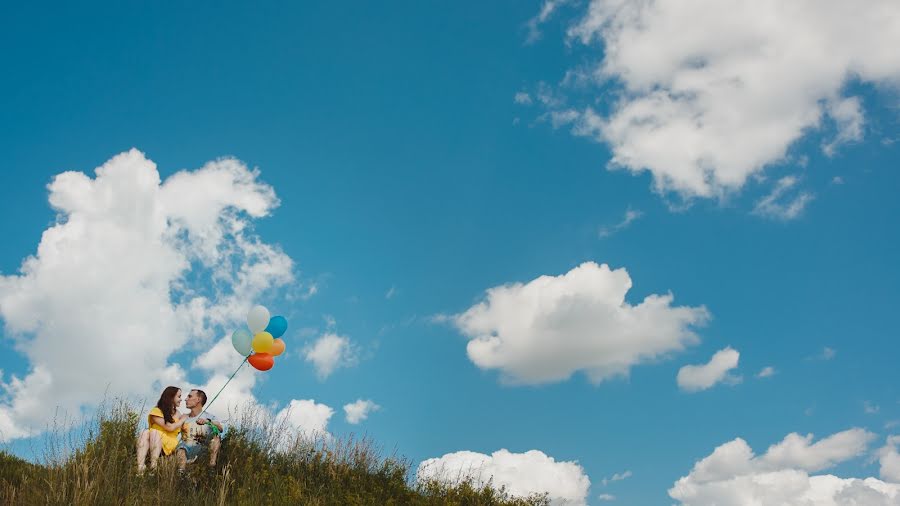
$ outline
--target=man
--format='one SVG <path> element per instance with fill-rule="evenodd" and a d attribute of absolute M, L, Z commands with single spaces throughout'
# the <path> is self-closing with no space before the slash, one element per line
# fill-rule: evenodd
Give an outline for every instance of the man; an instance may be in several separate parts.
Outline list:
<path fill-rule="evenodd" d="M 207 413 L 202 417 L 203 408 L 208 398 L 203 390 L 195 389 L 190 391 L 185 401 L 185 406 L 191 411 L 184 419 L 181 431 L 181 441 L 177 449 L 178 470 L 184 471 L 188 462 L 194 461 L 207 446 L 209 453 L 209 468 L 215 467 L 217 456 L 221 442 L 219 434 L 223 429 L 223 425 Z"/>

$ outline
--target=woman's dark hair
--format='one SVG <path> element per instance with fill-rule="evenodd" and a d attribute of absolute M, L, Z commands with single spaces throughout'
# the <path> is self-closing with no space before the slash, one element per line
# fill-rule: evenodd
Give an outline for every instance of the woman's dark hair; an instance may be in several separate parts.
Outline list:
<path fill-rule="evenodd" d="M 174 415 L 177 407 L 174 401 L 176 394 L 181 390 L 177 387 L 173 386 L 168 386 L 163 391 L 156 405 L 160 410 L 166 423 L 170 423 L 174 422 Z"/>

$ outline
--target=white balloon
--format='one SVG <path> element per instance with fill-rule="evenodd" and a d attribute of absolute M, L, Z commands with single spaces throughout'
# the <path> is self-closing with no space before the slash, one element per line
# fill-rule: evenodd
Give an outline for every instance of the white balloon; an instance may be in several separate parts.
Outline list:
<path fill-rule="evenodd" d="M 247 324 L 252 334 L 256 334 L 265 330 L 268 325 L 270 318 L 270 313 L 264 306 L 258 305 L 250 310 L 247 316 Z"/>

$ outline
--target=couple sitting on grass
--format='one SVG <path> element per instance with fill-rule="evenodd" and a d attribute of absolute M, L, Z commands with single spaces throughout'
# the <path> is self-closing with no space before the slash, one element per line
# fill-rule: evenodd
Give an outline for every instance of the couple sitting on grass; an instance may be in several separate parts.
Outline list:
<path fill-rule="evenodd" d="M 223 425 L 208 414 L 201 417 L 208 396 L 200 389 L 191 390 L 184 402 L 190 413 L 184 414 L 177 411 L 182 399 L 181 389 L 169 385 L 163 391 L 155 407 L 150 410 L 147 420 L 149 428 L 141 432 L 137 441 L 137 461 L 139 474 L 144 471 L 146 458 L 149 450 L 151 469 L 155 469 L 160 455 L 169 456 L 175 452 L 179 470 L 184 471 L 188 462 L 194 462 L 202 452 L 209 451 L 209 467 L 214 468 L 221 441 L 218 433 L 223 430 Z"/>

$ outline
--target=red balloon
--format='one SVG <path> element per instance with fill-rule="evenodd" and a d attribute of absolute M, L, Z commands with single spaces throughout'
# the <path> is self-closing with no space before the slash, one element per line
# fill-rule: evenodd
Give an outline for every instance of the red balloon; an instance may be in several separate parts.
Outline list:
<path fill-rule="evenodd" d="M 269 353 L 255 353 L 248 358 L 248 362 L 256 369 L 262 371 L 266 371 L 270 369 L 274 366 L 274 360 L 273 356 Z"/>

